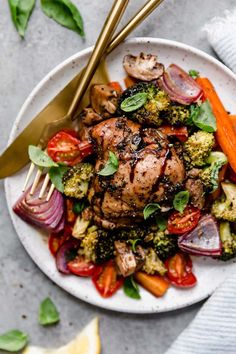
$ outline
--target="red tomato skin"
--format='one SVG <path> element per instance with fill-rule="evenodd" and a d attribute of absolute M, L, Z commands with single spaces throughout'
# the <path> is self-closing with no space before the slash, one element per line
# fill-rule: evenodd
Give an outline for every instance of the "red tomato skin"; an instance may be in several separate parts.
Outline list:
<path fill-rule="evenodd" d="M 91 262 L 86 262 L 83 256 L 77 256 L 75 259 L 67 263 L 68 268 L 71 273 L 78 276 L 85 277 L 89 277 L 93 276 L 96 268 L 95 264 L 94 264 Z"/>
<path fill-rule="evenodd" d="M 113 260 L 111 260 L 105 264 L 101 266 L 97 266 L 97 267 L 92 278 L 92 281 L 95 286 L 95 287 L 100 294 L 103 298 L 108 298 L 115 294 L 118 290 L 119 289 L 120 289 L 124 282 L 124 278 L 122 277 L 118 277 Z M 115 281 L 114 285 L 111 281 Z M 104 276 L 104 279 L 101 278 Z"/>
<path fill-rule="evenodd" d="M 198 223 L 201 213 L 200 209 L 191 206 L 187 206 L 182 214 L 180 212 L 176 211 L 173 212 L 168 219 L 167 227 L 168 231 L 172 234 L 181 235 L 194 229 Z"/>
<path fill-rule="evenodd" d="M 71 237 L 72 228 L 68 225 L 65 225 L 64 230 L 63 230 L 59 233 L 52 233 L 49 235 L 48 242 L 48 246 L 51 253 L 54 257 L 55 257 L 58 250 L 63 243 Z"/>
<path fill-rule="evenodd" d="M 192 287 L 196 285 L 197 281 L 196 277 L 195 276 L 192 272 L 192 261 L 188 254 L 178 253 L 174 256 L 169 258 L 165 263 L 165 265 L 167 269 L 167 273 L 166 275 L 170 282 L 177 287 L 185 288 L 188 287 Z"/>

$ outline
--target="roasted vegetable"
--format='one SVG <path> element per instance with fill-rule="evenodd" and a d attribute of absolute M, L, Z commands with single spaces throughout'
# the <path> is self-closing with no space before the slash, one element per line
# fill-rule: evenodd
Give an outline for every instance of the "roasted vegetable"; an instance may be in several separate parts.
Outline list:
<path fill-rule="evenodd" d="M 64 174 L 63 178 L 64 190 L 64 194 L 69 197 L 75 197 L 73 198 L 81 199 L 85 197 L 87 193 L 89 184 L 94 172 L 94 168 L 91 164 L 87 163 L 81 163 L 71 168 Z"/>
<path fill-rule="evenodd" d="M 187 167 L 191 168 L 194 167 L 199 166 L 203 166 L 207 164 L 207 160 L 211 152 L 215 142 L 214 135 L 210 133 L 203 131 L 197 131 L 188 138 L 184 145 L 184 159 Z"/>
<path fill-rule="evenodd" d="M 212 192 L 216 190 L 218 188 L 219 184 L 219 172 L 222 166 L 227 163 L 227 159 L 226 155 L 222 152 L 216 151 L 212 151 L 206 161 L 209 166 L 200 171 L 199 176 L 201 180 L 203 183 L 204 187 L 207 192 Z"/>
<path fill-rule="evenodd" d="M 224 260 L 222 261 L 227 261 L 235 257 L 236 257 L 236 234 L 235 234 L 231 232 L 230 223 L 228 222 L 221 222 L 220 227 L 220 237 L 222 244 L 222 253 L 220 257 L 219 255 L 219 259 Z"/>
<path fill-rule="evenodd" d="M 154 233 L 153 234 L 153 245 L 156 252 L 158 256 L 161 260 L 165 260 L 176 253 L 178 249 L 177 243 L 177 239 L 176 235 L 172 235 L 167 233 L 167 231 L 158 231 Z"/>
<path fill-rule="evenodd" d="M 162 90 L 157 87 L 152 83 L 141 82 L 125 90 L 122 94 L 119 100 L 119 107 L 118 112 L 123 115 L 129 118 L 137 121 L 142 124 L 153 125 L 159 127 L 163 121 L 161 117 L 161 113 L 168 110 L 170 106 L 170 100 L 167 94 Z M 121 109 L 121 105 L 124 100 L 137 94 L 138 93 L 146 93 L 147 97 L 146 101 L 143 106 L 133 111 L 129 112 L 125 112 Z"/>
<path fill-rule="evenodd" d="M 172 103 L 170 107 L 166 113 L 164 113 L 163 119 L 165 123 L 166 121 L 172 125 L 188 125 L 188 124 L 190 117 L 190 111 L 188 107 L 184 105 Z"/>
<path fill-rule="evenodd" d="M 157 253 L 153 250 L 155 249 L 150 248 L 147 253 L 145 258 L 145 262 L 142 268 L 142 270 L 146 272 L 148 274 L 157 274 L 163 275 L 165 274 L 167 270 L 164 264 L 157 255 Z"/>
<path fill-rule="evenodd" d="M 231 183 L 227 182 L 222 182 L 221 184 L 224 194 L 220 199 L 218 199 L 213 203 L 212 208 L 212 213 L 217 219 L 221 219 L 232 222 L 236 222 L 236 184 Z"/>

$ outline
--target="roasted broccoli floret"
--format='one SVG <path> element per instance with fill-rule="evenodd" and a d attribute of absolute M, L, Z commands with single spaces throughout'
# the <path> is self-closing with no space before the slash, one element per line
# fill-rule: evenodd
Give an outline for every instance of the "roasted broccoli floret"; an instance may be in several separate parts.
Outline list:
<path fill-rule="evenodd" d="M 190 112 L 189 108 L 185 106 L 180 104 L 176 104 L 172 103 L 170 107 L 167 112 L 167 113 L 164 114 L 163 118 L 165 118 L 165 122 L 166 121 L 172 125 L 188 125 L 188 123 L 190 116 Z"/>
<path fill-rule="evenodd" d="M 206 163 L 210 166 L 208 166 L 200 171 L 199 176 L 204 186 L 205 191 L 208 192 L 212 192 L 216 190 L 218 188 L 219 184 L 219 172 L 222 166 L 226 164 L 227 163 L 227 159 L 226 155 L 222 152 L 216 151 L 214 151 L 210 153 L 210 154 L 206 161 Z"/>
<path fill-rule="evenodd" d="M 163 276 L 166 272 L 167 270 L 164 264 L 160 259 L 154 249 L 150 248 L 147 253 L 145 258 L 145 262 L 142 268 L 142 270 L 149 274 L 153 274 L 158 273 Z"/>
<path fill-rule="evenodd" d="M 202 166 L 206 165 L 207 158 L 208 158 L 213 147 L 215 142 L 214 135 L 210 133 L 203 131 L 197 131 L 188 138 L 184 145 L 184 154 L 183 154 L 186 165 L 186 166 L 190 168 L 198 166 Z"/>
<path fill-rule="evenodd" d="M 222 261 L 227 261 L 235 257 L 236 257 L 236 234 L 232 233 L 230 227 L 230 223 L 228 222 L 221 222 L 220 227 L 220 236 L 222 244 L 222 253 L 220 257 L 219 255 L 219 259 L 224 260 Z"/>
<path fill-rule="evenodd" d="M 141 82 L 125 90 L 122 94 L 119 101 L 119 108 L 118 112 L 123 115 L 129 118 L 137 121 L 141 124 L 146 124 L 155 126 L 159 127 L 163 121 L 161 117 L 161 114 L 169 109 L 171 103 L 169 98 L 167 94 L 152 83 Z M 136 94 L 142 92 L 147 93 L 147 99 L 145 104 L 140 108 L 131 112 L 126 112 L 121 109 L 121 104 L 125 99 L 133 96 Z"/>
<path fill-rule="evenodd" d="M 81 199 L 85 197 L 87 193 L 90 179 L 91 179 L 94 173 L 94 166 L 88 163 L 81 163 L 77 165 L 68 169 L 66 173 L 64 174 L 63 179 L 64 190 L 64 194 L 69 197 L 73 197 L 79 199 Z"/>
<path fill-rule="evenodd" d="M 178 249 L 177 241 L 177 237 L 173 235 L 169 234 L 167 230 L 165 231 L 158 230 L 153 230 L 146 234 L 144 241 L 147 242 L 152 245 L 153 248 L 156 252 L 159 258 L 163 261 L 165 260 L 176 253 Z"/>
<path fill-rule="evenodd" d="M 131 240 L 137 240 L 135 239 L 143 240 L 143 239 L 146 235 L 147 231 L 143 229 L 136 227 L 138 228 L 132 229 L 122 229 L 115 231 L 116 235 L 116 239 L 128 241 Z"/>
<path fill-rule="evenodd" d="M 114 241 L 115 239 L 113 235 L 104 230 L 98 228 L 97 226 L 93 225 L 87 229 L 86 236 L 82 239 L 81 246 L 79 253 L 85 256 L 87 261 L 92 261 L 97 264 L 102 263 L 113 257 L 114 253 Z"/>
<path fill-rule="evenodd" d="M 231 183 L 227 182 L 222 182 L 221 184 L 224 194 L 221 198 L 216 200 L 213 204 L 212 207 L 212 213 L 216 218 L 221 219 L 232 222 L 236 222 L 236 184 Z"/>

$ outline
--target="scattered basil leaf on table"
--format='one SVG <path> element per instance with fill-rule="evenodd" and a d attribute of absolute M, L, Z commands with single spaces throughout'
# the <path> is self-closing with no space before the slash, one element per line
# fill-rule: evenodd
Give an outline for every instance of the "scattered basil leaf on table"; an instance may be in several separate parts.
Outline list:
<path fill-rule="evenodd" d="M 120 107 L 125 112 L 131 112 L 136 110 L 143 106 L 146 103 L 148 94 L 144 92 L 142 92 L 134 95 L 123 100 Z"/>
<path fill-rule="evenodd" d="M 217 129 L 216 120 L 211 107 L 209 100 L 207 98 L 207 100 L 203 102 L 195 112 L 192 117 L 193 123 L 199 128 L 204 131 L 211 133 L 215 132 Z"/>
<path fill-rule="evenodd" d="M 193 79 L 197 79 L 195 78 L 199 77 L 199 71 L 195 70 L 191 69 L 193 70 L 189 70 L 189 77 L 190 75 Z"/>
<path fill-rule="evenodd" d="M 123 289 L 125 294 L 129 297 L 133 299 L 141 299 L 140 293 L 139 292 L 139 288 L 136 282 L 134 281 L 133 276 L 131 276 L 126 278 L 125 279 Z"/>
<path fill-rule="evenodd" d="M 28 341 L 28 335 L 25 333 L 18 330 L 12 330 L 0 335 L 0 350 L 4 350 L 12 352 L 16 352 L 24 348 L 26 345 Z"/>
<path fill-rule="evenodd" d="M 60 318 L 59 313 L 55 305 L 50 298 L 45 298 L 41 303 L 39 309 L 39 315 L 38 319 L 40 324 L 44 326 L 54 324 L 58 322 L 59 322 Z"/>
<path fill-rule="evenodd" d="M 182 191 L 178 193 L 177 193 L 174 198 L 173 205 L 175 209 L 181 213 L 183 213 L 183 212 L 189 201 L 189 196 L 190 196 L 188 191 Z"/>
<path fill-rule="evenodd" d="M 84 209 L 86 205 L 84 201 L 77 202 L 77 200 L 73 205 L 73 212 L 77 215 L 81 214 L 81 213 Z"/>
<path fill-rule="evenodd" d="M 68 169 L 68 167 L 66 166 L 59 165 L 58 167 L 52 166 L 49 170 L 49 176 L 51 181 L 54 185 L 56 189 L 62 193 L 64 192 L 64 186 L 62 182 L 63 177 L 65 173 Z"/>
<path fill-rule="evenodd" d="M 147 204 L 144 209 L 143 211 L 144 219 L 146 220 L 148 218 L 159 209 L 160 209 L 160 207 L 158 203 L 149 203 L 151 204 Z"/>
<path fill-rule="evenodd" d="M 96 173 L 99 175 L 104 176 L 108 176 L 112 175 L 118 170 L 119 162 L 119 161 L 116 155 L 111 151 L 109 151 L 109 158 L 104 167 L 103 169 Z"/>
<path fill-rule="evenodd" d="M 161 215 L 158 215 L 156 218 L 156 222 L 158 227 L 160 231 L 165 231 L 167 227 L 167 219 Z"/>
<path fill-rule="evenodd" d="M 40 167 L 50 168 L 51 167 L 58 167 L 58 164 L 53 161 L 47 154 L 38 147 L 33 145 L 29 145 L 28 152 L 30 160 L 36 165 Z"/>
<path fill-rule="evenodd" d="M 35 5 L 36 0 L 8 0 L 9 5 L 11 14 L 12 20 L 15 26 L 15 27 L 22 38 L 24 37 L 26 29 L 27 29 L 28 22 Z"/>
<path fill-rule="evenodd" d="M 82 17 L 79 11 L 75 5 L 69 0 L 41 0 L 41 7 L 45 15 L 54 20 L 61 25 L 67 28 L 76 32 L 81 36 L 84 36 L 84 32 L 83 21 Z"/>

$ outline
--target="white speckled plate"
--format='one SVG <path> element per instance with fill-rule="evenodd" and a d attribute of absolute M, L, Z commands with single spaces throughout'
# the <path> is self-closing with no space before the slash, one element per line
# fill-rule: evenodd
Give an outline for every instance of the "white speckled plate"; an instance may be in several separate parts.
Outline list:
<path fill-rule="evenodd" d="M 198 280 L 197 286 L 187 290 L 179 290 L 172 287 L 163 298 L 156 298 L 144 290 L 141 290 L 142 299 L 138 301 L 126 297 L 121 289 L 116 295 L 109 299 L 102 299 L 92 285 L 90 280 L 73 276 L 64 276 L 58 273 L 55 266 L 55 262 L 48 249 L 45 239 L 38 230 L 28 225 L 16 216 L 12 211 L 12 206 L 20 194 L 25 174 L 25 170 L 5 180 L 6 197 L 13 223 L 19 238 L 29 254 L 42 271 L 57 284 L 68 292 L 81 299 L 95 305 L 116 311 L 138 313 L 152 313 L 168 311 L 189 306 L 209 296 L 216 288 L 236 267 L 233 263 L 223 263 L 213 260 L 194 257 L 193 261 L 195 274 Z M 125 54 L 130 53 L 137 54 L 142 51 L 150 53 L 157 53 L 161 62 L 167 65 L 173 62 L 181 66 L 186 70 L 193 69 L 199 70 L 202 76 L 207 76 L 212 80 L 227 110 L 236 113 L 236 76 L 217 60 L 202 52 L 189 46 L 169 40 L 146 38 L 137 38 L 128 41 L 123 44 L 108 57 L 108 66 L 111 79 L 122 83 L 125 75 L 122 65 L 122 59 Z M 86 62 L 91 49 L 86 49 L 71 57 L 59 65 L 52 71 L 37 85 L 24 104 L 13 126 L 9 142 L 11 142 L 15 137 L 30 121 L 78 72 Z"/>

